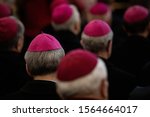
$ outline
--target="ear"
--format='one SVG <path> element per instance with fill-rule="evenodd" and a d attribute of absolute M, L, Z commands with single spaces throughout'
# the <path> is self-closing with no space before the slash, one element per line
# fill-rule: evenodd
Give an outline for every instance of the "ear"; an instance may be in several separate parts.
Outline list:
<path fill-rule="evenodd" d="M 81 38 L 80 43 L 83 48 L 84 43 L 83 45 L 83 40 Z"/>
<path fill-rule="evenodd" d="M 81 29 L 81 25 L 80 22 L 76 22 L 73 26 L 72 29 L 73 33 L 77 35 L 78 35 Z"/>
<path fill-rule="evenodd" d="M 31 76 L 31 75 L 28 68 L 27 63 L 26 66 L 26 71 L 29 76 Z"/>
<path fill-rule="evenodd" d="M 107 49 L 108 57 L 110 57 L 112 52 L 112 40 L 109 40 L 108 42 Z"/>
<path fill-rule="evenodd" d="M 24 43 L 24 37 L 22 36 L 20 36 L 17 43 L 17 51 L 20 53 L 22 50 Z"/>
<path fill-rule="evenodd" d="M 105 20 L 110 26 L 112 23 L 112 11 L 110 7 L 109 10 L 106 14 L 105 16 Z"/>
<path fill-rule="evenodd" d="M 101 99 L 105 100 L 108 99 L 108 83 L 107 79 L 104 79 L 101 81 L 100 90 Z"/>

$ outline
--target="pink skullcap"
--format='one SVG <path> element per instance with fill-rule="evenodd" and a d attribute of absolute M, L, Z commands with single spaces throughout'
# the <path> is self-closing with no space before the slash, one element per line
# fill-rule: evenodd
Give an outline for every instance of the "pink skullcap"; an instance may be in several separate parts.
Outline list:
<path fill-rule="evenodd" d="M 33 39 L 28 48 L 28 51 L 31 52 L 40 52 L 54 50 L 62 48 L 60 44 L 57 40 L 55 40 L 57 39 L 52 36 L 48 34 L 42 33 L 44 34 L 40 34 Z"/>
<path fill-rule="evenodd" d="M 96 15 L 103 15 L 108 12 L 109 9 L 107 4 L 100 2 L 101 3 L 96 3 L 95 5 L 91 7 L 90 12 L 91 14 Z"/>
<path fill-rule="evenodd" d="M 74 50 L 70 52 L 64 57 L 60 63 L 60 65 L 58 67 L 57 74 L 58 80 L 63 81 L 70 81 L 78 79 L 78 78 L 86 75 L 90 73 L 95 68 L 98 61 L 97 57 L 93 54 L 85 50 L 76 49 L 78 50 Z"/>
<path fill-rule="evenodd" d="M 60 5 L 53 10 L 52 17 L 52 21 L 57 24 L 62 24 L 69 20 L 70 16 L 71 17 L 73 13 L 72 7 L 71 9 L 70 5 L 64 4 L 62 5 Z"/>
<path fill-rule="evenodd" d="M 11 15 L 11 11 L 10 7 L 6 4 L 2 3 L 0 3 L 0 18 L 10 16 Z"/>
<path fill-rule="evenodd" d="M 0 42 L 8 41 L 14 39 L 16 37 L 18 29 L 18 26 L 16 20 L 10 17 L 3 17 L 5 18 L 0 18 Z"/>
<path fill-rule="evenodd" d="M 111 28 L 110 27 L 105 21 L 99 20 L 93 20 L 89 22 L 85 27 L 83 31 L 83 33 L 87 35 L 88 36 L 96 37 L 103 36 L 109 33 L 110 31 L 111 33 Z"/>
<path fill-rule="evenodd" d="M 124 18 L 125 22 L 129 23 L 133 24 L 131 23 L 136 23 L 142 21 L 148 17 L 149 13 L 148 9 L 145 8 L 141 6 L 137 5 L 133 6 L 132 6 L 127 9 L 124 15 Z"/>

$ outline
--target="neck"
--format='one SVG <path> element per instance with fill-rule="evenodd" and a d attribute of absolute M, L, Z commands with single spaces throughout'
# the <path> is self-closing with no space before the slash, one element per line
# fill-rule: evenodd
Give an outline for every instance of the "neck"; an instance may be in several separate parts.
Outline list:
<path fill-rule="evenodd" d="M 109 56 L 107 52 L 98 52 L 97 55 L 99 57 L 103 57 L 101 58 L 108 59 L 109 57 Z"/>
<path fill-rule="evenodd" d="M 149 32 L 147 31 L 145 31 L 141 33 L 137 33 L 137 35 L 147 38 L 149 34 Z M 129 33 L 127 34 L 130 36 L 135 34 Z"/>
<path fill-rule="evenodd" d="M 142 36 L 146 38 L 147 38 L 149 33 L 150 32 L 146 31 L 142 33 L 138 33 L 138 35 Z"/>
<path fill-rule="evenodd" d="M 34 79 L 34 80 L 38 80 L 51 81 L 56 81 L 56 74 L 54 73 L 51 74 L 39 76 L 35 76 Z"/>
<path fill-rule="evenodd" d="M 10 51 L 14 52 L 19 53 L 17 49 L 15 48 L 11 48 Z"/>

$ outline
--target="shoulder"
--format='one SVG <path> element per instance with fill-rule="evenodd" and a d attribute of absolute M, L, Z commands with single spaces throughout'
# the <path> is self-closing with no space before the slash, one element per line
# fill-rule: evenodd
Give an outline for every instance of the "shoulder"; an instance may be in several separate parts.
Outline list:
<path fill-rule="evenodd" d="M 150 98 L 150 86 L 146 87 L 138 87 L 133 90 L 130 95 L 130 98 L 128 99 L 139 100 L 143 100 L 144 99 L 149 100 Z"/>

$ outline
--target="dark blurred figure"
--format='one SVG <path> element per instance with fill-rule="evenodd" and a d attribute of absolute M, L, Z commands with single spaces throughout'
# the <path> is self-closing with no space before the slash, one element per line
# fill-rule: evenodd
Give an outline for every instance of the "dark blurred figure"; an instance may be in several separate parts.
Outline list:
<path fill-rule="evenodd" d="M 146 7 L 148 9 L 149 9 L 150 12 L 150 0 L 131 0 L 131 5 L 140 5 Z M 149 28 L 149 34 L 148 38 L 150 39 L 150 25 Z"/>
<path fill-rule="evenodd" d="M 56 72 L 55 74 L 58 65 L 61 59 L 65 54 L 63 49 L 59 43 L 53 36 L 43 33 L 44 34 L 40 34 L 34 38 L 28 48 L 28 49 L 25 54 L 26 68 L 29 75 L 33 77 L 34 80 L 25 84 L 19 91 L 8 96 L 10 97 L 7 98 L 12 99 L 31 100 L 36 100 L 55 99 L 60 99 L 56 91 L 56 82 L 55 77 L 56 79 Z"/>
<path fill-rule="evenodd" d="M 138 75 L 138 74 L 145 63 L 150 60 L 150 53 L 149 55 L 150 49 L 150 41 L 148 38 L 149 31 L 148 29 L 150 20 L 149 19 L 149 13 L 148 9 L 138 5 L 136 5 L 128 8 L 124 15 L 124 27 L 128 35 L 128 36 L 126 39 L 126 41 L 122 47 L 120 47 L 116 53 L 113 53 L 113 62 L 119 67 L 127 71 L 136 75 Z"/>
<path fill-rule="evenodd" d="M 88 17 L 88 13 L 90 8 L 97 3 L 97 0 L 69 0 L 72 5 L 72 2 L 75 6 L 76 5 L 80 13 L 81 23 L 81 30 L 79 34 L 78 35 L 79 40 L 80 39 L 82 31 L 84 27 L 88 22 L 87 17 Z"/>
<path fill-rule="evenodd" d="M 10 7 L 6 4 L 4 3 L 0 3 L 0 18 L 10 16 L 12 15 L 12 11 Z"/>
<path fill-rule="evenodd" d="M 112 53 L 116 51 L 116 49 L 117 51 L 119 47 L 123 45 L 126 39 L 127 35 L 123 28 L 123 16 L 126 10 L 129 6 L 130 4 L 130 0 L 112 0 L 111 4 L 110 5 L 112 9 L 112 24 L 111 26 L 114 33 L 113 42 L 113 44 Z"/>
<path fill-rule="evenodd" d="M 52 14 L 52 25 L 55 31 L 55 34 L 54 35 L 58 40 L 64 49 L 66 53 L 74 49 L 81 48 L 80 42 L 78 38 L 78 35 L 80 31 L 81 22 L 80 15 L 77 9 L 74 5 L 64 4 L 57 6 L 54 10 Z"/>
<path fill-rule="evenodd" d="M 87 21 L 90 22 L 91 20 L 98 19 L 102 20 L 106 22 L 111 26 L 112 20 L 112 11 L 109 5 L 110 4 L 102 3 L 104 2 L 99 2 L 95 4 L 89 9 L 89 11 L 87 13 Z"/>
<path fill-rule="evenodd" d="M 134 89 L 130 95 L 130 98 L 128 99 L 139 100 L 150 100 L 150 62 L 148 62 L 143 68 L 140 73 L 139 78 L 139 86 Z"/>
<path fill-rule="evenodd" d="M 23 47 L 24 39 L 24 27 L 22 23 L 17 19 L 13 17 L 5 17 L 0 19 L 0 76 L 1 74 L 0 83 L 0 96 L 19 90 L 29 79 L 29 77 L 26 72 L 24 59 L 21 58 L 20 54 Z"/>
<path fill-rule="evenodd" d="M 128 99 L 128 97 L 131 91 L 135 88 L 136 84 L 135 77 L 132 75 L 118 68 L 109 62 L 108 61 L 108 60 L 111 55 L 112 49 L 113 33 L 109 25 L 105 22 L 101 20 L 93 20 L 87 24 L 84 29 L 81 38 L 81 44 L 83 47 L 83 48 L 92 52 L 98 56 L 98 57 L 102 58 L 106 65 L 108 70 L 109 91 L 109 99 L 117 99 L 119 100 L 124 99 Z"/>
<path fill-rule="evenodd" d="M 51 15 L 52 13 L 55 8 L 56 7 L 62 4 L 68 4 L 69 3 L 68 0 L 53 0 L 53 2 L 51 2 L 50 7 L 50 11 Z M 55 34 L 55 31 L 51 23 L 50 22 L 50 24 L 45 26 L 42 30 L 42 32 L 53 35 Z M 51 18 L 50 21 L 51 22 Z"/>

